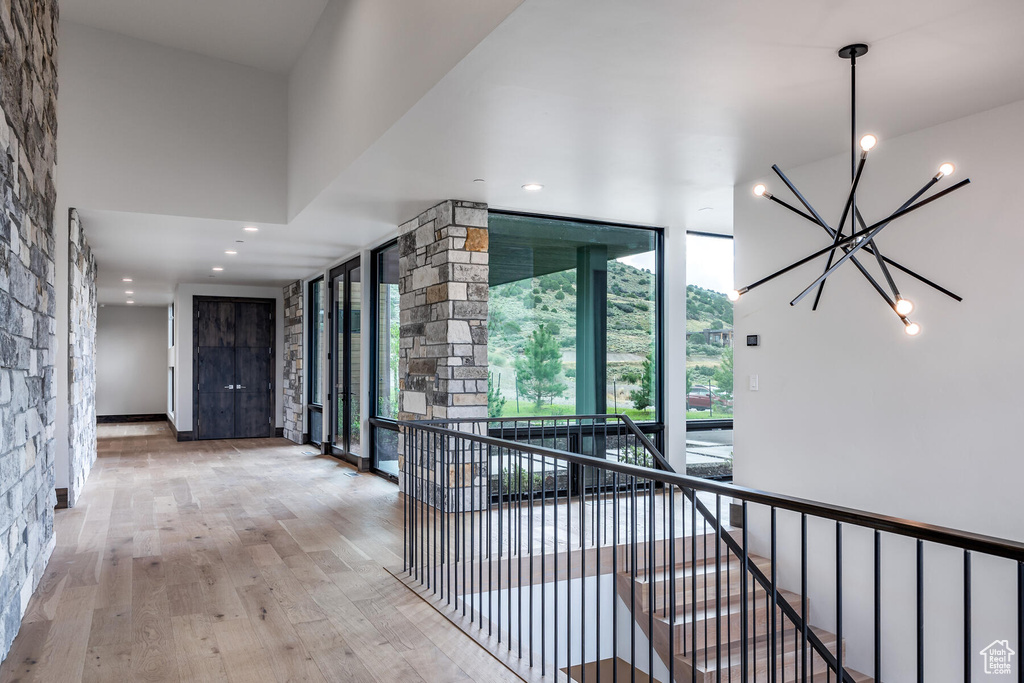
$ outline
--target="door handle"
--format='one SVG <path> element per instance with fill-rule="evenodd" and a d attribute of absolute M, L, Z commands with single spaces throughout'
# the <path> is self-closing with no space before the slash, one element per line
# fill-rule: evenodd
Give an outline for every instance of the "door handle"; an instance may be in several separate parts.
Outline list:
<path fill-rule="evenodd" d="M 228 385 L 223 388 L 230 390 L 232 390 L 236 387 L 233 385 Z"/>
<path fill-rule="evenodd" d="M 246 387 L 241 385 L 237 385 L 235 388 L 240 390 L 245 389 L 246 389 Z"/>

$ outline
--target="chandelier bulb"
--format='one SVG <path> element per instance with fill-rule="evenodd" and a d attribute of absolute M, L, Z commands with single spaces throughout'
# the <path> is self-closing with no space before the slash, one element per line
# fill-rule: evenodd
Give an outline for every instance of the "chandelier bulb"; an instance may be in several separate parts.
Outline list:
<path fill-rule="evenodd" d="M 754 186 L 753 191 L 754 195 L 758 197 L 764 197 L 767 193 L 765 184 L 758 184 Z"/>
<path fill-rule="evenodd" d="M 905 333 L 910 336 L 915 336 L 919 334 L 921 330 L 921 328 L 919 324 L 912 322 L 908 320 L 905 320 Z"/>
<path fill-rule="evenodd" d="M 867 134 L 862 137 L 860 141 L 861 149 L 865 152 L 871 151 L 875 147 L 877 143 L 877 137 L 871 134 Z"/>
<path fill-rule="evenodd" d="M 914 304 L 909 300 L 902 298 L 898 298 L 895 305 L 896 312 L 902 316 L 909 315 L 914 309 Z"/>
<path fill-rule="evenodd" d="M 938 173 L 942 176 L 948 176 L 953 174 L 955 170 L 954 164 L 946 162 L 939 166 Z"/>
<path fill-rule="evenodd" d="M 735 302 L 739 300 L 742 294 L 737 290 L 733 289 L 728 292 L 727 296 L 730 301 Z"/>

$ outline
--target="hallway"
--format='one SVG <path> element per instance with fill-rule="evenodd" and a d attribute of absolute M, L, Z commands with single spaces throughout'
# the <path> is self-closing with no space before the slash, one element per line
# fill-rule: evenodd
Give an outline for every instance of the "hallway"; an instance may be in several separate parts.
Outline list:
<path fill-rule="evenodd" d="M 511 681 L 519 680 L 382 569 L 401 564 L 401 507 L 396 485 L 369 474 L 352 477 L 349 466 L 280 439 L 175 443 L 164 423 L 99 426 L 99 456 L 78 507 L 56 513 L 57 546 L 0 675 L 0 683 L 39 681 L 379 681 Z"/>

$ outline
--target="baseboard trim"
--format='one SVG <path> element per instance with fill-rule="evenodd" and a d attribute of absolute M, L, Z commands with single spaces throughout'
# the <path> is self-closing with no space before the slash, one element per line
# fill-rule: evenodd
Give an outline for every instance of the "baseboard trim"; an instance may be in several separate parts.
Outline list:
<path fill-rule="evenodd" d="M 68 488 L 55 488 L 56 496 L 56 502 L 55 509 L 68 509 L 68 497 L 69 493 Z"/>
<path fill-rule="evenodd" d="M 135 423 L 158 422 L 167 420 L 167 414 L 133 414 L 129 415 L 107 415 L 97 416 L 96 420 L 98 424 L 127 423 Z"/>

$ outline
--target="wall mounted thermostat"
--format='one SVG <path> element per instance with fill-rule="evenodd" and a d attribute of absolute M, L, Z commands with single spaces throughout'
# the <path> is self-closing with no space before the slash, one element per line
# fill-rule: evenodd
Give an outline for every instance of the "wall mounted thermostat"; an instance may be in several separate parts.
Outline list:
<path fill-rule="evenodd" d="M 759 335 L 746 335 L 746 346 L 759 346 Z"/>

